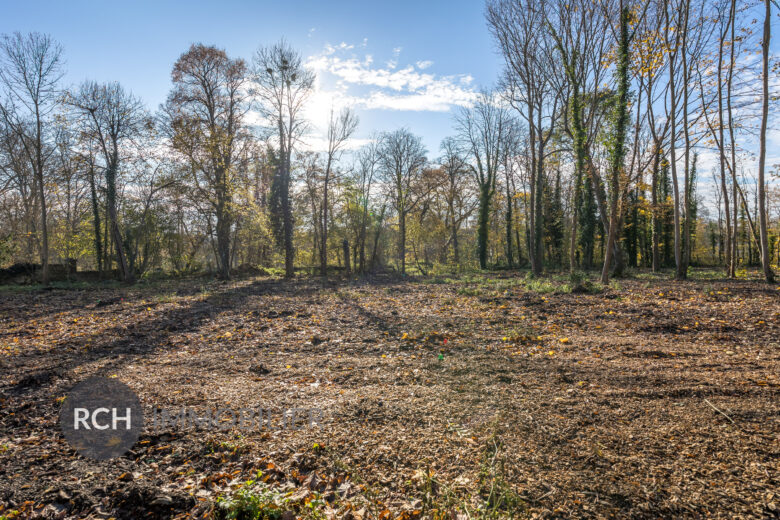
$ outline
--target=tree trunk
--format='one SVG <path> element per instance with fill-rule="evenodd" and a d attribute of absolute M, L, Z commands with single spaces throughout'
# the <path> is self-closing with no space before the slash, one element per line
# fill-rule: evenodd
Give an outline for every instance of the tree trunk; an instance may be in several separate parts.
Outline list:
<path fill-rule="evenodd" d="M 349 241 L 345 238 L 342 243 L 344 258 L 344 262 L 345 273 L 348 277 L 351 275 L 350 254 Z"/>
<path fill-rule="evenodd" d="M 116 181 L 117 167 L 114 159 L 106 170 L 106 196 L 108 215 L 110 230 L 114 245 L 120 275 L 124 283 L 132 283 L 134 280 L 134 275 L 127 261 L 122 238 L 118 222 L 116 203 Z"/>
<path fill-rule="evenodd" d="M 537 266 L 538 260 L 536 242 L 537 231 L 536 220 L 539 218 L 536 213 L 536 201 L 540 196 L 540 190 L 537 184 L 536 169 L 536 149 L 535 145 L 536 133 L 534 122 L 534 109 L 532 101 L 529 99 L 527 103 L 529 130 L 530 172 L 530 196 L 528 214 L 528 224 L 527 231 L 529 258 L 532 272 L 536 274 L 539 270 Z"/>
<path fill-rule="evenodd" d="M 774 283 L 774 276 L 770 264 L 768 241 L 765 182 L 766 143 L 769 103 L 769 49 L 771 34 L 771 0 L 764 0 L 765 6 L 765 15 L 762 44 L 762 69 L 763 73 L 762 84 L 763 95 L 762 104 L 762 117 L 760 135 L 759 167 L 758 176 L 758 211 L 760 234 L 760 249 L 762 268 L 767 283 Z"/>
<path fill-rule="evenodd" d="M 613 247 L 615 250 L 616 270 L 618 275 L 622 274 L 623 264 L 622 257 L 617 239 L 620 226 L 619 218 L 620 202 L 622 191 L 620 179 L 625 151 L 624 145 L 626 129 L 628 119 L 629 55 L 629 38 L 628 34 L 629 12 L 621 3 L 620 26 L 620 40 L 619 44 L 617 73 L 618 81 L 618 99 L 616 107 L 616 121 L 614 147 L 610 153 L 610 174 L 611 178 L 609 227 L 607 241 L 605 245 L 605 256 L 601 279 L 604 284 L 609 283 L 609 271 L 612 258 Z"/>
<path fill-rule="evenodd" d="M 480 269 L 487 269 L 487 263 L 488 234 L 490 202 L 490 185 L 480 185 L 479 211 L 478 215 L 477 234 L 478 256 Z"/>
<path fill-rule="evenodd" d="M 656 143 L 654 149 L 654 155 L 652 169 L 651 192 L 651 204 L 653 209 L 651 218 L 652 236 L 652 272 L 658 272 L 660 268 L 659 239 L 661 231 L 660 226 L 660 221 L 658 217 L 658 178 L 660 158 L 660 154 L 659 143 Z"/>
<path fill-rule="evenodd" d="M 94 241 L 96 253 L 97 267 L 100 279 L 103 275 L 103 258 L 101 238 L 101 228 L 99 208 L 94 173 L 94 165 L 90 163 L 89 175 L 90 192 L 93 216 Z"/>
<path fill-rule="evenodd" d="M 290 278 L 294 277 L 293 221 L 292 211 L 289 194 L 290 186 L 290 152 L 286 151 L 286 155 L 283 159 L 282 171 L 282 194 L 283 230 L 283 235 L 285 255 L 285 277 Z"/>
<path fill-rule="evenodd" d="M 572 67 L 569 67 L 569 76 L 572 83 L 572 98 L 571 102 L 572 116 L 572 123 L 574 136 L 575 160 L 575 191 L 573 203 L 569 263 L 569 267 L 570 273 L 574 273 L 576 266 L 576 256 L 578 212 L 581 196 L 581 188 L 586 159 L 586 134 L 582 119 L 582 115 L 580 103 L 580 93 L 579 82 Z"/>
<path fill-rule="evenodd" d="M 718 110 L 719 142 L 720 140 L 719 153 L 720 184 L 725 210 L 726 231 L 725 242 L 725 260 L 726 276 L 732 276 L 731 259 L 730 252 L 732 235 L 730 209 L 728 193 L 726 181 L 725 152 L 724 120 L 723 113 L 723 89 L 722 85 L 723 53 L 723 49 L 725 37 L 725 29 L 719 40 L 719 48 L 717 76 Z M 730 13 L 728 24 L 734 23 L 734 21 Z"/>
<path fill-rule="evenodd" d="M 376 267 L 376 263 L 378 252 L 378 246 L 385 215 L 386 208 L 387 207 L 383 205 L 380 213 L 380 217 L 377 226 L 377 230 L 374 237 L 374 241 L 370 265 L 372 271 Z"/>
<path fill-rule="evenodd" d="M 321 232 L 320 255 L 320 276 L 327 277 L 327 248 L 328 226 L 328 214 L 329 180 L 331 165 L 331 157 L 329 156 L 327 161 L 325 177 L 323 183 L 323 194 L 322 213 Z"/>
<path fill-rule="evenodd" d="M 736 0 L 732 0 L 730 18 L 731 16 L 730 59 L 729 73 L 727 79 L 727 102 L 728 122 L 730 139 L 732 186 L 732 222 L 731 229 L 732 235 L 729 241 L 731 249 L 727 251 L 729 258 L 728 264 L 729 268 L 729 277 L 736 278 L 736 270 L 738 253 L 738 201 L 737 194 L 738 184 L 736 170 L 736 147 L 734 131 L 732 104 L 732 96 L 733 74 L 735 63 L 735 43 L 736 7 Z M 724 191 L 724 200 L 727 198 Z"/>
<path fill-rule="evenodd" d="M 676 162 L 676 141 L 677 137 L 676 118 L 676 108 L 675 71 L 675 58 L 672 54 L 670 58 L 670 70 L 669 74 L 670 92 L 670 137 L 671 175 L 673 184 L 674 206 L 673 212 L 674 228 L 674 250 L 676 271 L 675 272 L 675 278 L 679 280 L 683 278 L 682 271 L 681 243 L 680 228 L 680 201 Z"/>
<path fill-rule="evenodd" d="M 458 227 L 455 218 L 454 203 L 451 197 L 448 203 L 448 207 L 450 222 L 451 241 L 453 250 L 453 260 L 457 268 L 460 264 L 459 250 L 458 237 Z"/>
<path fill-rule="evenodd" d="M 684 172 L 683 215 L 682 234 L 682 250 L 681 263 L 677 275 L 678 279 L 686 279 L 690 258 L 691 243 L 690 234 L 690 190 L 690 146 L 691 148 L 688 114 L 689 92 L 689 72 L 687 56 L 687 34 L 690 6 L 689 0 L 684 0 L 685 12 L 682 36 L 683 40 L 682 48 L 683 86 L 683 128 L 685 144 L 684 157 Z"/>
<path fill-rule="evenodd" d="M 41 246 L 41 283 L 48 286 L 49 280 L 49 254 L 48 233 L 47 206 L 45 196 L 45 187 L 43 171 L 44 165 L 42 149 L 42 124 L 37 101 L 35 105 L 36 125 L 36 134 L 35 165 L 34 172 L 37 178 L 38 190 L 38 195 L 40 200 L 42 241 Z"/>
<path fill-rule="evenodd" d="M 543 231 L 544 227 L 543 212 L 544 174 L 544 138 L 542 134 L 542 114 L 540 110 L 537 114 L 537 125 L 539 145 L 538 146 L 538 154 L 536 158 L 537 175 L 536 186 L 535 212 L 536 216 L 535 221 L 535 264 L 532 266 L 534 275 L 540 276 L 543 271 L 543 262 L 544 252 Z"/>
<path fill-rule="evenodd" d="M 224 280 L 230 279 L 230 268 L 231 264 L 230 251 L 230 224 L 225 201 L 220 199 L 216 213 L 216 220 L 217 249 L 219 264 L 219 277 Z M 224 199 L 224 194 L 219 197 Z"/>
<path fill-rule="evenodd" d="M 400 265 L 401 273 L 405 275 L 405 271 L 406 249 L 405 250 L 406 242 L 406 212 L 403 210 L 399 210 L 399 233 L 398 256 Z"/>
<path fill-rule="evenodd" d="M 610 211 L 609 225 L 606 243 L 604 247 L 604 263 L 602 268 L 601 283 L 605 284 L 609 283 L 609 273 L 613 249 L 615 242 L 615 235 L 617 232 L 617 221 L 616 216 L 617 210 L 615 209 Z"/>

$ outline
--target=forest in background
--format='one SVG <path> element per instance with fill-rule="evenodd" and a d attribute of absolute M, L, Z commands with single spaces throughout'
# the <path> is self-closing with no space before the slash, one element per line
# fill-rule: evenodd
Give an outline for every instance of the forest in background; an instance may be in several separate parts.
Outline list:
<path fill-rule="evenodd" d="M 39 265 L 39 280 L 48 284 L 54 264 L 129 282 L 152 275 L 212 272 L 225 279 L 238 269 L 260 267 L 292 277 L 297 268 L 326 275 L 330 267 L 354 274 L 388 268 L 425 274 L 463 269 L 528 268 L 533 272 L 602 270 L 602 283 L 630 268 L 673 269 L 677 279 L 685 279 L 690 266 L 718 266 L 731 278 L 752 266 L 761 266 L 768 281 L 780 258 L 780 195 L 777 165 L 767 163 L 767 138 L 777 102 L 777 61 L 768 48 L 777 7 L 772 1 L 702 0 L 549 0 L 545 1 L 487 0 L 485 18 L 506 66 L 495 86 L 477 93 L 472 104 L 454 113 L 452 133 L 437 150 L 427 150 L 412 127 L 376 132 L 368 145 L 354 149 L 350 140 L 360 122 L 352 107 L 334 107 L 327 122 L 326 150 L 313 150 L 305 144 L 311 123 L 302 114 L 316 84 L 300 53 L 282 40 L 244 59 L 209 44 L 194 44 L 174 62 L 168 100 L 154 111 L 119 83 L 63 85 L 64 49 L 50 36 L 37 33 L 3 35 L 0 55 L 0 266 Z"/>

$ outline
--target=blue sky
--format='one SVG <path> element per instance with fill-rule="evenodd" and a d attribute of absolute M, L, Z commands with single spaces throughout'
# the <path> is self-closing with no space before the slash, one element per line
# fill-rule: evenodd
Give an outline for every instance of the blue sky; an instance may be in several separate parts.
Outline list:
<path fill-rule="evenodd" d="M 309 114 L 315 126 L 324 126 L 331 105 L 354 104 L 361 120 L 356 140 L 366 139 L 372 131 L 391 130 L 405 125 L 423 137 L 431 155 L 436 157 L 440 140 L 452 132 L 452 108 L 466 102 L 476 89 L 493 85 L 502 67 L 485 23 L 482 0 L 438 1 L 423 0 L 383 2 L 361 1 L 104 2 L 88 1 L 28 2 L 1 0 L 0 33 L 37 31 L 51 34 L 63 45 L 67 64 L 66 84 L 76 84 L 85 79 L 121 82 L 154 109 L 164 100 L 170 87 L 170 71 L 175 60 L 191 43 L 200 42 L 225 48 L 230 55 L 250 59 L 258 46 L 274 43 L 284 36 L 316 68 L 319 76 L 318 89 L 310 104 Z M 316 129 L 310 141 L 316 146 Z"/>

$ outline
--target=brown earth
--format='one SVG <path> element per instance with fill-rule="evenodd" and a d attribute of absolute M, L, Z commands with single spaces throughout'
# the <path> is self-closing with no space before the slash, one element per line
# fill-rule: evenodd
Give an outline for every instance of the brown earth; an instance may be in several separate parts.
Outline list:
<path fill-rule="evenodd" d="M 264 277 L 225 283 L 190 280 L 124 288 L 0 292 L 0 518 L 203 518 L 224 516 L 231 497 L 254 496 L 266 518 L 580 518 L 584 517 L 683 518 L 766 518 L 780 515 L 780 289 L 755 282 L 632 280 L 598 293 L 548 293 L 550 286 L 505 273 L 458 278 L 378 279 L 356 282 L 285 281 Z M 115 376 L 139 394 L 149 419 L 156 408 L 221 408 L 262 407 L 277 414 L 292 407 L 325 411 L 323 427 L 280 430 L 278 421 L 263 430 L 223 432 L 172 427 L 154 432 L 150 425 L 128 455 L 101 463 L 82 458 L 65 442 L 58 425 L 59 406 L 70 387 L 91 375 Z"/>

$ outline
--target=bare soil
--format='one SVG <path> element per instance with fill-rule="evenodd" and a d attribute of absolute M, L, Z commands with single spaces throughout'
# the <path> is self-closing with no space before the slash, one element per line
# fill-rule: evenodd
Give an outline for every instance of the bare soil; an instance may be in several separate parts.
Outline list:
<path fill-rule="evenodd" d="M 324 282 L 314 279 L 285 281 L 264 277 L 222 283 L 188 279 L 126 288 L 0 292 L 0 518 L 210 518 L 220 511 L 218 501 L 259 482 L 285 501 L 283 518 L 698 518 L 780 518 L 780 289 L 755 282 L 631 280 L 596 294 L 538 293 L 519 275 L 494 273 L 454 279 L 432 278 Z M 169 428 L 154 432 L 150 425 L 132 450 L 119 459 L 97 462 L 81 457 L 65 442 L 58 425 L 59 404 L 72 386 L 91 375 L 117 377 L 139 394 L 149 419 L 158 408 L 206 408 L 323 409 L 326 418 L 320 428 L 215 431 Z"/>

